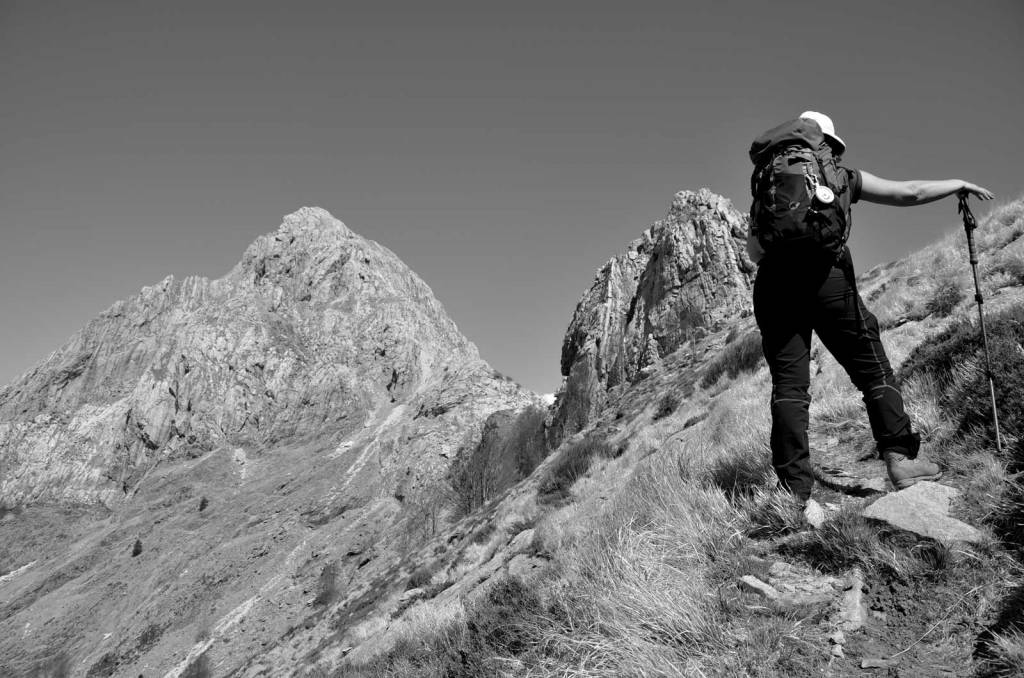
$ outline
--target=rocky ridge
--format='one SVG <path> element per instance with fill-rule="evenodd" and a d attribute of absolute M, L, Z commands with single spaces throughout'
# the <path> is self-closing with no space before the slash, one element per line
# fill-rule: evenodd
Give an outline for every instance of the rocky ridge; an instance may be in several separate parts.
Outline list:
<path fill-rule="evenodd" d="M 476 444 L 491 412 L 524 408 L 538 398 L 492 370 L 449 318 L 426 284 L 389 250 L 357 235 L 321 208 L 302 208 L 248 248 L 240 263 L 221 279 L 169 278 L 108 309 L 43 362 L 0 392 L 0 525 L 6 547 L 0 554 L 1 619 L 0 675 L 19 675 L 59 648 L 85 665 L 90 676 L 150 674 L 170 670 L 201 633 L 235 657 L 250 657 L 276 642 L 301 614 L 327 565 L 356 589 L 392 572 L 407 550 L 451 521 L 452 510 L 445 478 L 459 449 Z"/>
<path fill-rule="evenodd" d="M 220 280 L 170 277 L 107 310 L 37 367 L 0 392 L 0 501 L 10 506 L 40 501 L 113 504 L 133 492 L 155 465 L 176 459 L 200 456 L 218 447 L 260 448 L 297 438 L 340 439 L 397 406 L 417 408 L 408 414 L 435 417 L 454 408 L 463 396 L 458 385 L 470 374 L 488 372 L 473 345 L 459 333 L 427 286 L 389 250 L 357 236 L 322 209 L 306 208 L 286 217 L 278 232 L 257 239 L 239 264 Z M 496 381 L 495 391 L 510 390 Z"/>
<path fill-rule="evenodd" d="M 733 208 L 730 201 L 707 190 L 677 192 L 665 218 L 658 221 L 598 270 L 594 281 L 577 304 L 561 350 L 561 369 L 565 381 L 557 402 L 553 436 L 555 442 L 584 428 L 605 404 L 608 389 L 635 380 L 641 372 L 685 344 L 750 311 L 750 294 L 755 266 L 745 251 L 746 217 Z"/>

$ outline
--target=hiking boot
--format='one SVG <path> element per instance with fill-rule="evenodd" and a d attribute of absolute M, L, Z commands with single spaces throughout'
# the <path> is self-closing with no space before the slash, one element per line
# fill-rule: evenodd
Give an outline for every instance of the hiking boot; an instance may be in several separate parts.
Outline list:
<path fill-rule="evenodd" d="M 922 455 L 912 458 L 902 453 L 891 451 L 883 451 L 882 456 L 886 464 L 889 478 L 897 490 L 903 490 L 922 480 L 937 480 L 941 478 L 942 472 L 939 466 Z"/>

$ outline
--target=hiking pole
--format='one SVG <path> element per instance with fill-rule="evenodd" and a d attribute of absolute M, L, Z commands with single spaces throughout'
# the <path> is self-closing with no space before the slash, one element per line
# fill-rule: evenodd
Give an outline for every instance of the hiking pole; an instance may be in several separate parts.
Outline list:
<path fill-rule="evenodd" d="M 967 238 L 969 253 L 969 260 L 971 265 L 976 293 L 975 298 L 977 303 L 985 356 L 986 374 L 988 379 L 996 439 L 996 449 L 998 453 L 1002 453 L 1002 447 L 996 403 L 993 374 L 992 370 L 984 315 L 982 309 L 983 301 L 977 272 L 978 256 L 973 233 L 977 226 L 974 216 L 968 204 L 968 196 L 965 192 L 958 195 L 959 200 L 958 211 L 962 217 Z"/>

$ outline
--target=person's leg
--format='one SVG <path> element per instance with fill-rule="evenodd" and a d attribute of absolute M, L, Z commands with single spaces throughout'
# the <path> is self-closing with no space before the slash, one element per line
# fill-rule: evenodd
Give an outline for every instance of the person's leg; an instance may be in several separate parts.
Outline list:
<path fill-rule="evenodd" d="M 873 435 L 881 450 L 911 435 L 913 431 L 883 345 L 880 340 L 880 329 L 876 318 L 866 307 L 842 270 L 834 266 L 818 293 L 818 302 L 813 321 L 814 329 L 825 346 L 843 367 L 855 385 L 862 393 Z M 860 305 L 860 319 L 863 325 L 859 327 L 856 305 Z"/>
<path fill-rule="evenodd" d="M 885 458 L 895 486 L 902 487 L 922 479 L 938 477 L 938 467 L 925 460 L 916 465 L 903 464 L 917 458 L 920 442 L 919 436 L 914 432 L 882 343 L 877 319 L 865 306 L 843 270 L 835 267 L 819 290 L 813 326 L 825 346 L 839 361 L 863 396 L 872 432 L 880 455 Z M 860 306 L 860 326 L 856 305 Z"/>
<path fill-rule="evenodd" d="M 773 466 L 782 486 L 802 501 L 809 500 L 814 481 L 809 456 L 809 447 L 807 434 L 809 415 L 809 368 L 810 322 L 807 316 L 806 293 L 800 294 L 798 283 L 777 270 L 761 268 L 755 281 L 754 296 L 755 315 L 762 337 L 762 349 L 770 370 L 773 384 L 771 403 L 772 426 L 770 440 Z"/>

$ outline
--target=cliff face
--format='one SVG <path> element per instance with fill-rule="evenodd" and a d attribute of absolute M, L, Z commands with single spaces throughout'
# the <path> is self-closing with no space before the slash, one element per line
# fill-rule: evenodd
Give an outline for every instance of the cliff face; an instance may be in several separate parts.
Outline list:
<path fill-rule="evenodd" d="M 726 199 L 703 189 L 677 192 L 667 216 L 650 227 L 622 253 L 612 258 L 598 271 L 594 282 L 578 302 L 562 346 L 561 369 L 566 380 L 559 397 L 552 435 L 554 443 L 583 428 L 604 405 L 607 389 L 635 379 L 643 368 L 653 364 L 699 334 L 749 311 L 752 281 L 756 268 L 745 252 L 746 220 Z"/>
<path fill-rule="evenodd" d="M 464 394 L 457 384 L 470 372 L 489 373 L 472 344 L 459 333 L 427 286 L 390 251 L 358 236 L 322 209 L 304 208 L 286 218 L 277 232 L 257 239 L 232 271 L 219 280 L 169 278 L 108 309 L 36 368 L 0 392 L 0 501 L 10 506 L 40 501 L 111 504 L 132 492 L 157 464 L 195 457 L 219 447 L 258 449 L 303 437 L 338 440 L 395 407 L 423 407 L 408 414 L 432 417 L 456 408 Z M 426 388 L 448 392 L 445 402 L 419 402 L 416 395 Z M 509 388 L 495 383 L 495 393 Z"/>

